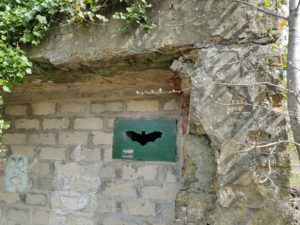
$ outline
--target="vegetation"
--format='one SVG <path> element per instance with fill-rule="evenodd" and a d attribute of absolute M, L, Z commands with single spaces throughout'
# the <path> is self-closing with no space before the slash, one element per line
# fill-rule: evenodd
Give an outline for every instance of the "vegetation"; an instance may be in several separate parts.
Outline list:
<path fill-rule="evenodd" d="M 16 0 L 2 0 L 0 3 L 0 88 L 6 92 L 10 92 L 13 86 L 22 82 L 25 76 L 31 74 L 31 66 L 33 66 L 19 46 L 22 44 L 39 45 L 45 34 L 54 23 L 73 23 L 89 21 L 90 22 L 100 22 L 105 23 L 109 19 L 107 15 L 112 13 L 112 19 L 120 19 L 125 21 L 124 27 L 131 25 L 137 24 L 144 29 L 151 29 L 151 23 L 147 15 L 147 11 L 153 6 L 145 0 L 112 0 L 110 1 L 104 0 Z M 0 116 L 0 141 L 3 129 L 10 127 Z M 6 151 L 4 146 L 0 146 L 0 155 L 5 154 Z M 0 95 L 0 105 L 2 105 L 2 99 Z"/>
<path fill-rule="evenodd" d="M 20 0 L 4 0 L 0 2 L 0 85 L 4 91 L 10 91 L 14 84 L 21 83 L 25 75 L 31 74 L 31 64 L 19 46 L 21 44 L 29 44 L 36 45 L 40 43 L 46 31 L 50 28 L 53 23 L 64 21 L 69 23 L 89 21 L 96 21 L 107 22 L 108 19 L 106 15 L 108 11 L 114 11 L 112 19 L 121 19 L 125 21 L 126 25 L 137 24 L 142 26 L 146 29 L 150 28 L 151 24 L 147 16 L 147 10 L 152 6 L 145 0 L 115 0 L 109 1 L 105 0 L 28 0 L 24 1 Z"/>

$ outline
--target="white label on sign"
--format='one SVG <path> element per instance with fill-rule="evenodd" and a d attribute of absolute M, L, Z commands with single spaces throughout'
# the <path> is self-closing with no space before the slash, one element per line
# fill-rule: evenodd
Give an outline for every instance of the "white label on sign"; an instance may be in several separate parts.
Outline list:
<path fill-rule="evenodd" d="M 122 158 L 127 159 L 133 159 L 134 155 L 134 150 L 132 149 L 123 149 L 122 154 Z"/>

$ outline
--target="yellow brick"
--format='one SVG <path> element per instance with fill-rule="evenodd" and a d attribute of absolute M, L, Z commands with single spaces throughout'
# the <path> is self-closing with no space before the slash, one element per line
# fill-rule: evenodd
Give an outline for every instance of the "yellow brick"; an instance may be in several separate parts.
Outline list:
<path fill-rule="evenodd" d="M 86 103 L 81 103 L 71 102 L 69 103 L 65 103 L 61 105 L 61 112 L 64 113 L 78 113 L 85 112 L 86 108 Z"/>
<path fill-rule="evenodd" d="M 112 133 L 98 132 L 93 132 L 93 140 L 95 145 L 112 145 L 113 139 L 113 135 Z"/>
<path fill-rule="evenodd" d="M 15 121 L 15 128 L 18 129 L 39 129 L 39 120 L 35 119 L 20 119 Z"/>
<path fill-rule="evenodd" d="M 9 105 L 5 107 L 5 113 L 9 115 L 17 116 L 21 116 L 26 115 L 27 107 L 26 105 Z"/>
<path fill-rule="evenodd" d="M 109 102 L 105 103 L 93 103 L 91 106 L 91 112 L 94 113 L 112 112 L 119 112 L 123 110 L 123 103 L 121 102 Z"/>
<path fill-rule="evenodd" d="M 33 115 L 45 115 L 54 114 L 55 112 L 56 105 L 55 103 L 51 103 L 47 102 L 48 103 L 33 103 L 32 105 Z"/>
<path fill-rule="evenodd" d="M 66 158 L 66 150 L 63 148 L 58 148 L 47 147 L 43 148 L 40 148 L 40 157 L 41 159 L 52 160 L 65 160 Z"/>
<path fill-rule="evenodd" d="M 127 111 L 144 112 L 155 112 L 159 110 L 159 101 L 157 100 L 132 100 L 127 103 Z"/>
<path fill-rule="evenodd" d="M 3 142 L 6 144 L 25 144 L 26 142 L 26 138 L 25 134 L 17 133 L 13 134 L 4 134 L 3 138 Z"/>
<path fill-rule="evenodd" d="M 69 119 L 65 118 L 61 119 L 44 119 L 43 122 L 43 129 L 47 130 L 48 129 L 64 129 L 68 128 L 69 123 Z"/>

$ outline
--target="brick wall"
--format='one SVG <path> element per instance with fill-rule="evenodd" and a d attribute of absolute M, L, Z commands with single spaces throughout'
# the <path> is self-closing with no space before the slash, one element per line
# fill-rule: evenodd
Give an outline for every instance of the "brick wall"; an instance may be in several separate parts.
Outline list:
<path fill-rule="evenodd" d="M 5 225 L 15 224 L 30 225 L 44 225 L 48 224 L 59 225 L 69 224 L 92 225 L 171 225 L 175 217 L 175 198 L 179 187 L 177 181 L 178 180 L 176 163 L 112 160 L 112 146 L 114 121 L 116 117 L 149 117 L 180 118 L 180 97 L 175 95 L 146 96 L 136 95 L 136 90 L 148 89 L 148 86 L 115 86 L 111 85 L 91 88 L 63 88 L 56 90 L 17 92 L 6 96 L 7 104 L 4 115 L 13 123 L 4 136 L 5 143 L 9 145 L 12 152 L 25 155 L 31 162 L 35 156 L 38 160 L 29 170 L 29 182 L 27 190 L 21 193 L 10 193 L 5 190 L 4 181 L 4 172 L 1 173 L 0 182 L 1 187 L 0 198 L 0 224 Z M 156 85 L 151 85 L 151 89 L 158 87 L 168 88 L 168 83 Z M 178 138 L 180 143 L 180 129 Z"/>

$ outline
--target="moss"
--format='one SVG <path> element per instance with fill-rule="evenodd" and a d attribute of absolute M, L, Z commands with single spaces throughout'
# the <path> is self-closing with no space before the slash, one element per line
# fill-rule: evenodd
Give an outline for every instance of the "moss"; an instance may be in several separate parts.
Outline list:
<path fill-rule="evenodd" d="M 290 185 L 295 186 L 300 186 L 300 175 L 296 173 L 292 172 L 291 173 L 289 179 Z"/>
<path fill-rule="evenodd" d="M 197 167 L 196 165 L 189 154 L 187 149 L 185 149 L 183 150 L 184 164 L 183 174 L 184 178 L 184 185 L 186 186 L 190 186 L 190 184 L 198 181 L 198 180 L 195 176 L 196 170 L 197 172 Z"/>
<path fill-rule="evenodd" d="M 190 132 L 191 134 L 200 135 L 198 136 L 206 135 L 206 132 L 204 128 L 200 122 L 195 118 L 191 118 L 190 123 Z"/>

